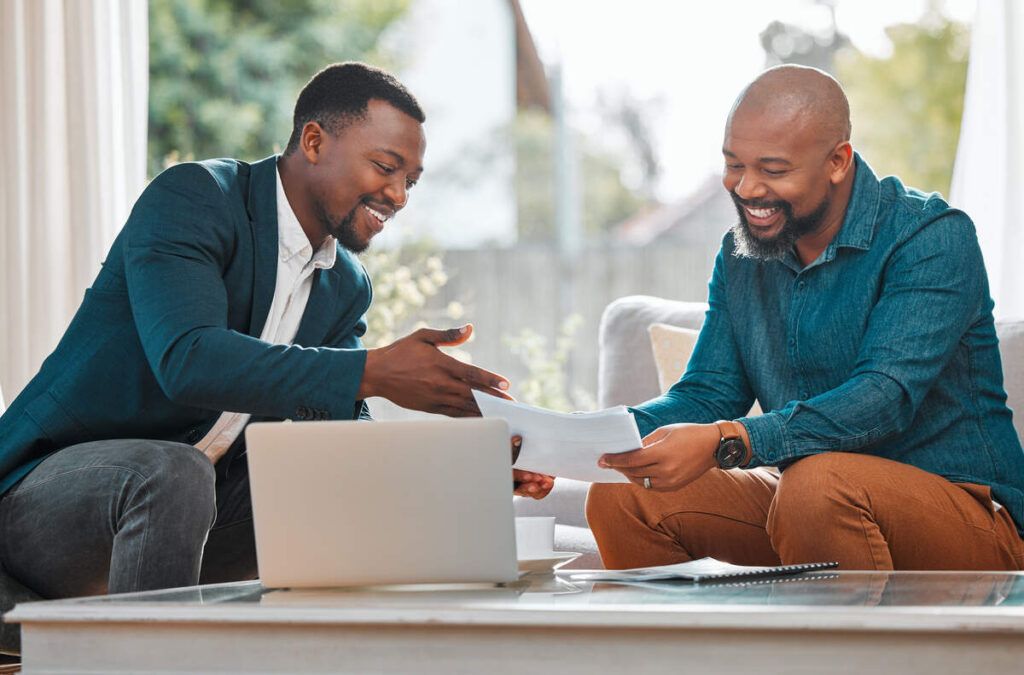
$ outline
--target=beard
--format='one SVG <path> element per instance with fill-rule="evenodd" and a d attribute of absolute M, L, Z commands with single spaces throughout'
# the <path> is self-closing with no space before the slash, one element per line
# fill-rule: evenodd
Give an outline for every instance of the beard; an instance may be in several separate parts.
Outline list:
<path fill-rule="evenodd" d="M 357 206 L 346 215 L 342 217 L 331 216 L 321 201 L 317 200 L 314 204 L 317 217 L 326 232 L 335 238 L 340 245 L 351 252 L 357 254 L 364 252 L 369 246 L 370 242 L 359 237 L 355 224 L 356 210 L 361 207 Z"/>
<path fill-rule="evenodd" d="M 793 247 L 796 241 L 803 236 L 819 229 L 830 203 L 827 197 L 808 215 L 795 218 L 791 203 L 785 201 L 743 200 L 735 192 L 729 191 L 737 211 L 740 221 L 731 228 L 735 243 L 735 256 L 765 261 L 781 260 Z M 752 231 L 747 219 L 744 207 L 770 209 L 779 208 L 785 220 L 780 231 L 774 236 L 767 238 L 758 237 Z"/>

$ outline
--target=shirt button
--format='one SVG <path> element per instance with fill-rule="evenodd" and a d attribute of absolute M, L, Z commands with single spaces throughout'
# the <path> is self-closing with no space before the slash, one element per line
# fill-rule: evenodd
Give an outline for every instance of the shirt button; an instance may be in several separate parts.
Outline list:
<path fill-rule="evenodd" d="M 788 341 L 789 346 L 795 346 L 796 342 L 795 338 L 790 338 Z"/>
<path fill-rule="evenodd" d="M 805 288 L 806 284 L 806 282 L 802 281 L 800 281 L 798 285 L 798 287 L 801 291 L 802 290 Z"/>
<path fill-rule="evenodd" d="M 201 435 L 199 429 L 190 429 L 187 434 L 187 442 L 190 444 L 194 444 L 201 439 Z"/>

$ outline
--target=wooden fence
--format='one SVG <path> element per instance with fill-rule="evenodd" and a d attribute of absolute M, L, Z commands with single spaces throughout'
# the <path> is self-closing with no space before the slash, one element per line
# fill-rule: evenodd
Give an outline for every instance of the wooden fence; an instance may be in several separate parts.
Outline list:
<path fill-rule="evenodd" d="M 525 328 L 544 337 L 552 349 L 566 315 L 577 314 L 582 318 L 566 368 L 569 392 L 580 389 L 592 395 L 597 391 L 598 331 L 601 314 L 609 302 L 626 295 L 643 294 L 690 301 L 705 301 L 716 249 L 678 244 L 653 245 L 640 248 L 606 244 L 585 249 L 571 262 L 562 260 L 554 246 L 537 244 L 504 249 L 488 249 L 445 252 L 444 259 L 450 282 L 429 303 L 435 312 L 456 300 L 466 307 L 466 318 L 476 326 L 476 338 L 469 348 L 474 363 L 506 375 L 514 381 L 526 375 L 525 367 L 510 351 L 506 338 L 519 336 Z"/>

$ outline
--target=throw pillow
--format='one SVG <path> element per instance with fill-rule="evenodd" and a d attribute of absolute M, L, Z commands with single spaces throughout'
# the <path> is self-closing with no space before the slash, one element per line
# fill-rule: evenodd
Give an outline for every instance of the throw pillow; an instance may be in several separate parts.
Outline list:
<path fill-rule="evenodd" d="M 667 391 L 684 373 L 699 334 L 698 330 L 683 328 L 662 323 L 655 323 L 650 325 L 648 329 L 661 392 Z"/>
<path fill-rule="evenodd" d="M 658 377 L 660 390 L 664 392 L 677 382 L 683 374 L 698 337 L 700 331 L 661 323 L 655 323 L 650 325 L 648 329 Z M 754 416 L 763 414 L 759 405 L 756 400 L 749 414 Z"/>

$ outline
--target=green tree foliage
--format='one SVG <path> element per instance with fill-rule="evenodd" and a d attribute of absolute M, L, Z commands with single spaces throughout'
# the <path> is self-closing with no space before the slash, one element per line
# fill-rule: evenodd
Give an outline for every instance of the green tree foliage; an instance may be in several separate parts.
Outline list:
<path fill-rule="evenodd" d="M 289 136 L 294 99 L 305 82 L 324 65 L 343 60 L 365 60 L 386 68 L 394 65 L 380 45 L 383 32 L 406 11 L 408 0 L 150 0 L 149 174 L 160 172 L 168 160 L 225 156 L 256 160 L 284 147 Z"/>
<path fill-rule="evenodd" d="M 838 53 L 836 65 L 837 78 L 843 83 L 851 103 L 854 145 L 881 175 L 896 174 L 908 185 L 927 191 L 936 191 L 948 195 L 962 115 L 970 34 L 969 27 L 944 17 L 935 3 L 918 23 L 891 26 L 886 30 L 892 44 L 892 54 L 885 58 L 873 58 L 851 48 Z"/>

